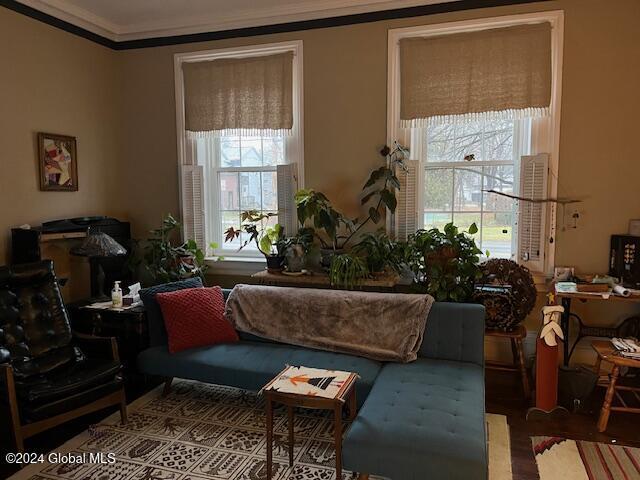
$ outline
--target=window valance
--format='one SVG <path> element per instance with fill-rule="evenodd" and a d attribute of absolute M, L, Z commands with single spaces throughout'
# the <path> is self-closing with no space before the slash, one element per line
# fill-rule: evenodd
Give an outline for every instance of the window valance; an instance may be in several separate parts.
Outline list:
<path fill-rule="evenodd" d="M 551 98 L 551 26 L 549 22 L 538 23 L 429 37 L 404 38 L 400 40 L 400 81 L 401 97 L 400 114 L 401 126 L 405 128 L 418 127 L 454 120 L 459 116 L 471 119 L 486 116 L 505 118 L 518 118 L 548 115 Z"/>
<path fill-rule="evenodd" d="M 261 135 L 278 133 L 290 134 L 293 124 L 293 51 L 269 55 L 239 58 L 222 58 L 209 61 L 183 63 L 184 84 L 185 128 L 190 135 L 244 134 Z"/>

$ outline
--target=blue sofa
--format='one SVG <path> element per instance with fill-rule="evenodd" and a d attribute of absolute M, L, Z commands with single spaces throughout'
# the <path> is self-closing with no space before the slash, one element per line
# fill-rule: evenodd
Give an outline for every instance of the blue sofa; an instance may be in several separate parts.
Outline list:
<path fill-rule="evenodd" d="M 356 356 L 316 350 L 279 343 L 242 333 L 240 342 L 191 349 L 173 354 L 168 352 L 165 330 L 160 310 L 153 297 L 159 291 L 169 291 L 198 285 L 199 280 L 189 280 L 152 288 L 142 292 L 148 316 L 151 346 L 138 356 L 138 367 L 141 372 L 152 375 L 183 378 L 257 391 L 288 364 L 353 371 L 360 375 L 356 388 L 359 411 L 343 442 L 343 466 L 348 470 L 387 477 L 393 480 L 458 479 L 486 480 L 487 476 L 487 458 L 485 432 L 483 337 L 484 333 L 484 309 L 481 305 L 442 303 L 436 302 L 431 309 L 418 359 L 408 364 L 384 363 Z"/>

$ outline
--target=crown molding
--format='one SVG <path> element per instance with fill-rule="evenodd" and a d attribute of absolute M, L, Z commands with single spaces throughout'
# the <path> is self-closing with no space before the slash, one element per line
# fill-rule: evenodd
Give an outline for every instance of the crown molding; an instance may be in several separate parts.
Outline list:
<path fill-rule="evenodd" d="M 85 9 L 80 8 L 63 0 L 18 0 L 19 3 L 73 25 L 106 38 L 113 41 L 119 41 L 118 34 L 119 26 L 99 16 L 94 14 Z"/>
<path fill-rule="evenodd" d="M 170 45 L 298 31 L 436 14 L 475 9 L 527 3 L 547 2 L 551 0 L 372 0 L 367 5 L 354 6 L 347 0 L 306 0 L 290 7 L 279 9 L 245 11 L 225 17 L 218 16 L 215 24 L 211 23 L 210 18 L 199 18 L 200 25 L 177 26 L 159 22 L 124 26 L 116 25 L 81 8 L 70 6 L 63 0 L 0 0 L 1 6 L 116 50 L 122 50 Z M 368 11 L 360 11 L 364 6 Z"/>
<path fill-rule="evenodd" d="M 274 8 L 258 7 L 228 14 L 213 13 L 205 15 L 170 18 L 156 21 L 121 24 L 115 23 L 90 11 L 63 0 L 16 0 L 24 5 L 114 41 L 121 42 L 161 37 L 167 37 L 246 28 L 317 19 L 420 6 L 456 2 L 462 0 L 372 0 L 363 4 L 355 5 L 348 0 L 307 0 Z"/>

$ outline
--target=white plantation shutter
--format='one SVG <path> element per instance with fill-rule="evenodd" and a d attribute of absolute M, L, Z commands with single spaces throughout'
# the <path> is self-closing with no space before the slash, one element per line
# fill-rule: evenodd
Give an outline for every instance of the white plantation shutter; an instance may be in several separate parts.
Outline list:
<path fill-rule="evenodd" d="M 193 239 L 202 250 L 205 251 L 205 225 L 204 202 L 204 176 L 203 167 L 198 165 L 182 165 L 181 168 L 182 219 L 183 233 L 184 240 L 188 240 Z"/>
<path fill-rule="evenodd" d="M 518 207 L 518 261 L 533 271 L 540 272 L 544 270 L 544 256 L 546 241 L 546 220 L 547 202 L 533 202 L 520 200 Z M 536 155 L 521 157 L 520 178 L 520 197 L 528 199 L 539 200 L 546 199 L 548 194 L 547 188 L 548 182 L 549 154 L 544 153 Z"/>
<path fill-rule="evenodd" d="M 397 196 L 398 201 L 393 221 L 393 227 L 395 239 L 401 241 L 406 240 L 409 235 L 416 232 L 418 225 L 418 176 L 420 169 L 420 162 L 416 160 L 406 160 L 407 171 L 399 168 L 396 173 L 400 183 L 400 189 Z"/>
<path fill-rule="evenodd" d="M 298 171 L 296 163 L 277 165 L 277 190 L 278 212 L 278 223 L 284 227 L 284 232 L 286 236 L 294 236 L 298 230 L 298 225 L 296 207 L 294 198 L 295 194 L 298 189 Z"/>

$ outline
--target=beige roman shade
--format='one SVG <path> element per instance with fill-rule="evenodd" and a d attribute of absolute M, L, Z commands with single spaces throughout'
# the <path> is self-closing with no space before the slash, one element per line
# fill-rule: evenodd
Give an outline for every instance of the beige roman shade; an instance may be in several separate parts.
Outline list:
<path fill-rule="evenodd" d="M 400 39 L 401 126 L 405 128 L 419 127 L 451 120 L 460 116 L 479 119 L 481 115 L 491 115 L 506 118 L 519 118 L 548 115 L 551 98 L 551 26 L 549 22 L 428 37 L 419 37 Z"/>
<path fill-rule="evenodd" d="M 240 58 L 228 58 L 197 62 L 183 63 L 184 84 L 185 128 L 189 133 L 197 135 L 216 134 L 250 134 L 255 135 L 279 133 L 285 134 L 290 133 L 293 125 L 293 68 L 293 51 L 271 55 Z"/>

